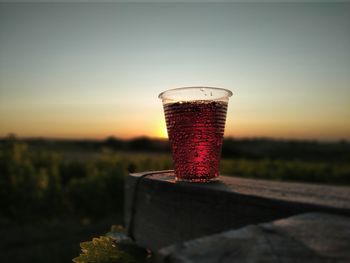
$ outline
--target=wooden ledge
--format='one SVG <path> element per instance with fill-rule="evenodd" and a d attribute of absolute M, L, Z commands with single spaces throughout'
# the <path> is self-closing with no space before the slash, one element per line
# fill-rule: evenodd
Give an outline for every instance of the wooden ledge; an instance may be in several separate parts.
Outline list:
<path fill-rule="evenodd" d="M 258 180 L 221 176 L 220 181 L 207 184 L 175 183 L 173 171 L 158 171 L 134 174 L 130 174 L 127 179 L 125 193 L 125 222 L 128 229 L 139 245 L 155 250 L 176 243 L 216 233 L 230 229 L 236 229 L 251 224 L 257 224 L 283 218 L 294 215 L 309 212 L 325 212 L 337 214 L 350 215 L 350 187 L 344 187 Z"/>
<path fill-rule="evenodd" d="M 181 243 L 164 248 L 157 252 L 155 262 L 164 263 L 189 263 L 240 262 L 269 262 L 274 263 L 289 262 L 308 263 L 331 262 L 350 262 L 350 237 L 349 233 L 350 229 L 350 217 L 321 213 L 307 213 L 275 221 L 256 225 L 251 225 L 235 230 L 231 230 Z"/>

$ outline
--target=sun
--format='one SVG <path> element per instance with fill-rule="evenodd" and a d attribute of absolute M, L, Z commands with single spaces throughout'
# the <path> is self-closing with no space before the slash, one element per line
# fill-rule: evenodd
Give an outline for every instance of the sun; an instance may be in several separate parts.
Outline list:
<path fill-rule="evenodd" d="M 160 128 L 159 133 L 159 137 L 162 138 L 168 138 L 167 130 L 165 126 L 164 124 L 164 126 Z"/>
<path fill-rule="evenodd" d="M 157 137 L 162 138 L 168 138 L 168 137 L 165 121 L 161 121 L 157 122 L 159 123 L 155 133 Z"/>

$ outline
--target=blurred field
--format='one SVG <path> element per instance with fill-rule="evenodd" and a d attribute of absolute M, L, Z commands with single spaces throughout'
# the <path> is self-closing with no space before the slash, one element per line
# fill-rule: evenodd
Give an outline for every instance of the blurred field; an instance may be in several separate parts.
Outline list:
<path fill-rule="evenodd" d="M 167 142 L 142 138 L 126 141 L 110 138 L 104 141 L 94 141 L 18 140 L 13 135 L 0 141 L 0 256 L 0 262 L 67 262 L 79 253 L 79 242 L 106 233 L 112 224 L 121 224 L 123 207 L 123 186 L 125 177 L 129 171 L 136 172 L 155 170 L 172 169 L 172 163 Z M 221 174 L 245 177 L 333 184 L 350 185 L 350 148 L 347 142 L 330 143 L 304 142 L 288 142 L 261 140 L 246 140 L 240 141 L 229 139 L 224 142 Z"/>

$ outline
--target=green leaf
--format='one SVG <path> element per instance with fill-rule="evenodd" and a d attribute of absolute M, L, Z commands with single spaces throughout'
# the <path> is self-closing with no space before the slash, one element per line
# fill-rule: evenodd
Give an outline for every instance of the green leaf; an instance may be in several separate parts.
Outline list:
<path fill-rule="evenodd" d="M 115 240 L 109 237 L 102 236 L 99 238 L 93 238 L 93 240 L 88 242 L 84 242 L 80 244 L 82 252 L 79 257 L 74 258 L 72 262 L 79 263 L 132 263 L 136 262 L 132 257 L 125 252 L 121 250 Z"/>
<path fill-rule="evenodd" d="M 107 233 L 107 236 L 102 236 L 99 238 L 95 238 L 91 241 L 81 243 L 81 252 L 80 256 L 73 259 L 73 262 L 78 263 L 139 263 L 146 262 L 151 256 L 149 252 L 145 249 L 137 245 L 127 236 L 123 227 L 119 226 L 112 226 L 111 232 Z"/>

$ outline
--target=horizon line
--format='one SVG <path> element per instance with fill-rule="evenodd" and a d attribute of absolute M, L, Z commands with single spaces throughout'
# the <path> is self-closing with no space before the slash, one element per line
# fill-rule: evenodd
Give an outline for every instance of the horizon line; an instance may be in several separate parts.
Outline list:
<path fill-rule="evenodd" d="M 0 140 L 5 140 L 12 137 L 19 140 L 31 140 L 66 141 L 105 141 L 109 139 L 114 139 L 124 141 L 130 141 L 143 138 L 151 140 L 166 141 L 170 140 L 167 138 L 154 136 L 142 135 L 125 138 L 112 135 L 107 136 L 102 138 L 94 137 L 67 137 L 33 136 L 18 136 L 14 133 L 10 133 L 5 136 L 0 136 Z M 345 138 L 330 139 L 314 138 L 295 138 L 279 137 L 257 136 L 224 136 L 223 139 L 242 140 L 259 140 L 282 141 L 286 141 L 307 142 L 311 142 L 330 143 L 328 142 L 337 143 L 349 143 L 350 140 Z"/>

